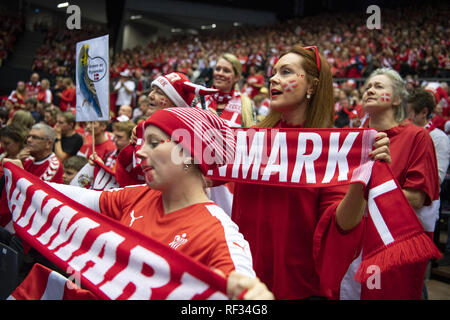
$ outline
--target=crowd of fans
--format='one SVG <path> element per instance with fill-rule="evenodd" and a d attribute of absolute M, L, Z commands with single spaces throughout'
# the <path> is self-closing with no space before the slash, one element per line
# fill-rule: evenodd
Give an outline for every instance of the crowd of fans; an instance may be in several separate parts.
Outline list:
<path fill-rule="evenodd" d="M 449 55 L 450 33 L 448 26 L 449 8 L 443 4 L 439 6 L 410 7 L 399 9 L 382 9 L 382 30 L 371 30 L 366 27 L 367 15 L 356 12 L 329 14 L 294 19 L 264 26 L 244 26 L 233 29 L 231 35 L 228 30 L 206 32 L 199 35 L 180 35 L 169 38 L 160 38 L 158 41 L 117 52 L 111 62 L 111 78 L 116 78 L 126 69 L 133 71 L 140 68 L 145 75 L 154 78 L 159 74 L 165 74 L 175 71 L 186 73 L 192 80 L 209 82 L 211 70 L 221 52 L 229 52 L 239 57 L 243 65 L 243 74 L 248 75 L 250 65 L 255 65 L 267 79 L 271 73 L 271 69 L 280 53 L 298 41 L 306 45 L 314 44 L 318 46 L 326 56 L 332 68 L 334 78 L 359 78 L 368 76 L 370 72 L 379 67 L 392 67 L 404 77 L 408 75 L 416 75 L 421 78 L 450 77 L 450 59 Z M 86 24 L 81 31 L 71 32 L 65 28 L 57 28 L 49 26 L 35 26 L 46 34 L 45 44 L 36 52 L 33 70 L 58 75 L 70 76 L 74 70 L 74 49 L 76 42 L 107 33 L 100 27 Z M 316 21 L 326 21 L 323 25 Z"/>
<path fill-rule="evenodd" d="M 365 120 L 361 99 L 363 91 L 362 80 L 377 68 L 388 67 L 397 70 L 405 80 L 408 92 L 423 86 L 433 92 L 436 105 L 429 124 L 450 134 L 450 92 L 446 78 L 450 78 L 450 29 L 448 25 L 448 7 L 427 7 L 400 10 L 383 10 L 381 30 L 369 30 L 365 25 L 365 17 L 355 13 L 333 15 L 329 14 L 287 21 L 268 26 L 248 26 L 237 28 L 230 32 L 210 32 L 198 35 L 181 35 L 117 52 L 110 62 L 110 101 L 111 121 L 88 123 L 75 122 L 76 90 L 74 82 L 76 43 L 106 33 L 100 26 L 86 26 L 78 32 L 37 23 L 34 30 L 45 33 L 45 43 L 36 51 L 30 79 L 23 79 L 9 95 L 0 100 L 0 159 L 8 158 L 25 160 L 31 156 L 38 162 L 43 159 L 64 164 L 53 176 L 45 175 L 49 180 L 69 184 L 78 171 L 86 164 L 95 144 L 96 155 L 109 167 L 113 166 L 117 155 L 129 142 L 136 124 L 152 115 L 148 96 L 152 81 L 160 75 L 175 72 L 185 73 L 190 81 L 211 87 L 214 67 L 220 55 L 226 52 L 233 53 L 242 63 L 242 76 L 237 89 L 251 99 L 259 122 L 269 113 L 268 80 L 281 52 L 298 42 L 304 45 L 316 45 L 329 62 L 334 79 L 335 128 L 360 127 Z M 23 29 L 23 21 L 12 16 L 4 17 L 0 15 L 1 29 L 10 31 L 0 33 L 0 55 L 3 46 L 11 52 L 16 35 Z M 323 25 L 316 21 L 327 21 Z"/>
<path fill-rule="evenodd" d="M 242 74 L 239 89 L 251 98 L 255 106 L 260 120 L 268 113 L 268 80 L 280 53 L 299 41 L 305 45 L 316 44 L 330 64 L 335 82 L 335 127 L 357 126 L 362 116 L 361 105 L 361 81 L 357 78 L 364 78 L 378 67 L 390 67 L 398 71 L 406 80 L 410 89 L 427 85 L 418 78 L 450 78 L 450 29 L 447 24 L 448 6 L 405 7 L 401 10 L 382 9 L 382 30 L 369 30 L 365 24 L 366 16 L 359 13 L 322 14 L 318 16 L 294 19 L 266 26 L 247 26 L 235 28 L 232 33 L 228 31 L 209 32 L 198 35 L 176 35 L 168 39 L 162 38 L 154 42 L 117 52 L 110 62 L 110 100 L 112 116 L 117 118 L 120 105 L 128 105 L 133 110 L 129 120 L 145 114 L 145 106 L 141 106 L 142 97 L 150 92 L 150 84 L 157 76 L 175 71 L 185 73 L 191 81 L 212 86 L 212 71 L 221 53 L 232 52 L 242 63 Z M 73 80 L 75 68 L 75 47 L 77 42 L 105 34 L 106 30 L 98 25 L 85 25 L 82 30 L 73 31 L 42 23 L 34 24 L 34 30 L 42 32 L 45 36 L 44 44 L 36 51 L 32 69 L 34 73 L 28 83 L 19 82 L 8 98 L 4 97 L 2 104 L 11 116 L 15 110 L 24 109 L 31 112 L 36 122 L 43 121 L 48 123 L 50 118 L 48 110 L 71 111 L 75 106 L 75 86 Z M 2 34 L 0 42 L 7 50 L 11 50 L 17 33 L 23 30 L 23 18 L 9 14 L 1 16 Z M 438 116 L 447 117 L 448 86 L 443 81 L 441 92 L 446 93 L 436 97 L 443 102 L 436 112 Z M 125 98 L 120 88 L 119 82 L 128 83 L 129 89 Z M 321 25 L 316 21 L 328 21 Z M 353 78 L 348 80 L 339 78 Z"/>
<path fill-rule="evenodd" d="M 82 29 L 74 31 L 65 28 L 43 22 L 35 23 L 33 27 L 35 31 L 41 32 L 44 36 L 44 42 L 35 52 L 32 70 L 40 73 L 51 79 L 58 77 L 69 77 L 74 75 L 75 69 L 75 61 L 76 43 L 85 40 L 93 38 L 103 35 L 107 33 L 106 29 L 100 25 L 90 24 L 83 25 Z"/>
<path fill-rule="evenodd" d="M 12 13 L 0 6 L 0 67 L 3 65 L 5 60 L 13 53 L 15 44 L 18 36 L 23 32 L 24 28 L 24 18 L 22 14 Z"/>

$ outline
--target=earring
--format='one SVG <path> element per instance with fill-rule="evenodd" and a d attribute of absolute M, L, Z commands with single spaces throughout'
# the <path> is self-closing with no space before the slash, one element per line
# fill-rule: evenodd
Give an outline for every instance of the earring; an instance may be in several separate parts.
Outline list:
<path fill-rule="evenodd" d="M 183 167 L 184 171 L 188 171 L 190 166 L 189 164 L 184 164 L 184 169 Z"/>
<path fill-rule="evenodd" d="M 309 100 L 311 97 L 312 96 L 308 93 L 306 96 L 307 99 Z"/>

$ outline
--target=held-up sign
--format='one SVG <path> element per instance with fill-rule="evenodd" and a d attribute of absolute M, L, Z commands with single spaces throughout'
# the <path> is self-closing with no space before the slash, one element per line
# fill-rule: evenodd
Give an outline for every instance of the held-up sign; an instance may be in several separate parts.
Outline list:
<path fill-rule="evenodd" d="M 108 48 L 109 36 L 107 35 L 100 37 L 76 43 L 76 121 L 102 121 L 109 120 L 109 69 Z"/>

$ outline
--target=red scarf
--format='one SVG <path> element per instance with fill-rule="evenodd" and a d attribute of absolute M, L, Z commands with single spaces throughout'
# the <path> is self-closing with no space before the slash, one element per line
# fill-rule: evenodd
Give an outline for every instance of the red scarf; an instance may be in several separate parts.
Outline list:
<path fill-rule="evenodd" d="M 203 299 L 226 298 L 226 280 L 206 267 L 162 244 L 112 219 L 83 206 L 52 188 L 37 177 L 7 162 L 4 167 L 6 196 L 17 234 L 61 269 L 78 271 L 82 285 L 101 299 Z"/>
<path fill-rule="evenodd" d="M 226 93 L 220 92 L 220 91 L 212 95 L 212 98 L 216 104 L 216 106 L 220 104 L 226 104 L 233 98 L 235 94 L 235 90 L 234 89 L 230 92 Z"/>
<path fill-rule="evenodd" d="M 205 102 L 206 108 L 212 109 L 217 111 L 218 105 L 226 105 L 220 114 L 220 118 L 227 120 L 231 127 L 240 127 L 242 119 L 241 116 L 241 102 L 240 93 L 234 89 L 230 92 L 226 93 L 219 92 L 213 95 L 207 96 L 205 98 Z"/>
<path fill-rule="evenodd" d="M 164 245 L 130 229 L 116 221 L 95 212 L 64 196 L 33 175 L 7 162 L 5 168 L 7 198 L 17 234 L 63 270 L 70 267 L 81 272 L 81 283 L 101 298 L 154 298 L 159 299 L 175 297 L 185 299 L 193 298 L 224 297 L 226 283 L 224 279 L 188 258 L 180 255 Z M 427 235 L 386 163 L 371 161 L 368 156 L 374 141 L 375 130 L 365 129 L 265 129 L 242 128 L 235 130 L 237 146 L 234 159 L 228 165 L 209 172 L 210 177 L 219 180 L 296 187 L 319 187 L 360 182 L 365 185 L 368 202 L 363 243 L 363 258 L 355 277 L 356 281 L 365 282 L 370 275 L 367 271 L 371 265 L 377 265 L 382 273 L 400 265 L 420 263 L 442 255 Z M 154 269 L 152 276 L 142 274 L 144 264 Z M 87 265 L 87 261 L 93 261 L 95 266 Z M 145 286 L 146 290 L 133 290 Z M 194 281 L 202 286 L 193 285 Z"/>
<path fill-rule="evenodd" d="M 375 162 L 369 159 L 368 155 L 372 148 L 376 131 L 368 129 L 304 129 L 266 129 L 243 128 L 235 130 L 237 139 L 234 162 L 208 173 L 210 179 L 280 186 L 299 187 L 318 187 L 359 182 L 364 184 L 368 202 L 366 214 L 367 218 L 367 229 L 364 235 L 362 261 L 354 279 L 360 282 L 366 281 L 369 275 L 366 271 L 370 265 L 378 265 L 382 273 L 403 264 L 412 264 L 438 258 L 441 254 L 425 232 L 421 224 L 394 177 L 387 163 L 383 162 Z"/>

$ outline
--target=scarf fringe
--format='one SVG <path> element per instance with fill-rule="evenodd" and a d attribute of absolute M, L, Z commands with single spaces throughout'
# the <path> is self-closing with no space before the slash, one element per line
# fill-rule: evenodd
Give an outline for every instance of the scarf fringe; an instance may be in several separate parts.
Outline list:
<path fill-rule="evenodd" d="M 442 255 L 442 254 L 427 235 L 422 231 L 404 239 L 397 239 L 391 244 L 385 247 L 369 257 L 363 257 L 362 261 L 358 268 L 354 277 L 354 280 L 360 283 L 364 283 L 374 272 L 366 272 L 370 266 L 375 266 L 379 267 L 380 272 L 385 272 L 399 267 L 403 265 L 414 264 L 427 261 L 431 259 L 439 259 Z"/>

